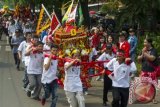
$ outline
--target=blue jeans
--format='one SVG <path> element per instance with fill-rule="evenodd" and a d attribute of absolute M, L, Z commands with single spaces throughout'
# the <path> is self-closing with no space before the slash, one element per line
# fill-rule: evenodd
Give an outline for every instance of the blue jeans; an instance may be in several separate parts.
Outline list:
<path fill-rule="evenodd" d="M 48 84 L 49 83 L 43 84 L 43 87 L 45 92 L 43 96 L 41 96 L 45 99 L 49 98 L 51 93 L 52 95 L 52 102 L 50 107 L 56 107 L 56 103 L 58 98 L 57 91 L 58 87 L 58 83 L 57 80 L 53 80 L 52 82 Z"/>
<path fill-rule="evenodd" d="M 136 53 L 132 53 L 130 56 L 132 61 L 134 61 L 135 63 Z"/>

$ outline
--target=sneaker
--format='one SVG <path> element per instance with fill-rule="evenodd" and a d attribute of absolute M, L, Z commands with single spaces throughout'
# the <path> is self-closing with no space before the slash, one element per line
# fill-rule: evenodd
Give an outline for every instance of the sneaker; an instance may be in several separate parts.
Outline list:
<path fill-rule="evenodd" d="M 100 81 L 100 77 L 98 77 L 97 76 L 96 81 Z"/>
<path fill-rule="evenodd" d="M 33 99 L 39 101 L 40 101 L 42 100 L 38 97 L 34 97 Z"/>
<path fill-rule="evenodd" d="M 17 67 L 17 71 L 20 71 L 20 69 L 21 68 Z"/>
<path fill-rule="evenodd" d="M 45 98 L 44 98 L 41 99 L 41 103 L 44 107 L 46 100 Z"/>
<path fill-rule="evenodd" d="M 104 79 L 100 79 L 100 81 L 104 82 Z"/>
<path fill-rule="evenodd" d="M 27 96 L 30 97 L 31 97 L 31 91 L 27 91 Z"/>
<path fill-rule="evenodd" d="M 103 103 L 103 105 L 104 107 L 108 107 L 108 104 L 107 103 Z"/>
<path fill-rule="evenodd" d="M 88 92 L 86 91 L 83 93 L 86 95 L 88 95 Z"/>
<path fill-rule="evenodd" d="M 28 84 L 24 84 L 23 87 L 26 88 L 27 88 Z"/>
<path fill-rule="evenodd" d="M 24 87 L 22 87 L 23 90 L 27 92 L 26 90 L 28 90 Z"/>

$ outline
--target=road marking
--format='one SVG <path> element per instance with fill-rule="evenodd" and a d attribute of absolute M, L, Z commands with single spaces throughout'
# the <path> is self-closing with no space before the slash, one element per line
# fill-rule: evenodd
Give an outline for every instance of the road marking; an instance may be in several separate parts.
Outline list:
<path fill-rule="evenodd" d="M 11 80 L 13 78 L 8 78 L 8 80 Z"/>
<path fill-rule="evenodd" d="M 6 46 L 5 49 L 5 51 L 11 51 L 11 50 L 10 46 Z"/>

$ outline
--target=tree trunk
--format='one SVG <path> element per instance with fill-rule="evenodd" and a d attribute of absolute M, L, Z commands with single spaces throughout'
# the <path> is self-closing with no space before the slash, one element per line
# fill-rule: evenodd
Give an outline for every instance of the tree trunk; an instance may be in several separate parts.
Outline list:
<path fill-rule="evenodd" d="M 89 29 L 91 24 L 90 21 L 89 11 L 88 6 L 88 0 L 79 0 L 80 3 L 82 7 L 82 12 L 84 16 L 84 26 L 89 28 L 87 29 Z"/>

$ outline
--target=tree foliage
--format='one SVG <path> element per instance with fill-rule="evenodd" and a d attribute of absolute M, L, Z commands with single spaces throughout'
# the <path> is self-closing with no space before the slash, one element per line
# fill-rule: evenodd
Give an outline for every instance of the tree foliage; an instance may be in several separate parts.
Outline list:
<path fill-rule="evenodd" d="M 121 20 L 121 23 L 126 22 L 126 21 L 131 24 L 135 23 L 139 23 L 140 25 L 144 27 L 147 26 L 150 30 L 151 28 L 151 27 L 155 26 L 156 22 L 157 23 L 159 16 L 159 14 L 158 14 L 160 10 L 160 0 L 133 0 L 135 1 L 131 0 L 121 0 L 122 3 L 126 5 L 125 6 L 124 8 L 120 10 L 119 16 Z"/>
<path fill-rule="evenodd" d="M 159 21 L 160 17 L 159 13 L 160 11 L 160 0 L 110 0 L 108 4 L 103 6 L 105 7 L 101 10 L 106 11 L 110 14 L 116 13 L 116 15 L 115 15 L 119 23 L 119 25 L 122 25 L 123 23 L 127 23 L 131 25 L 138 24 L 143 28 L 149 29 L 152 30 L 154 29 L 156 23 Z M 117 3 L 119 2 L 121 6 L 119 6 L 117 7 L 116 1 Z"/>

